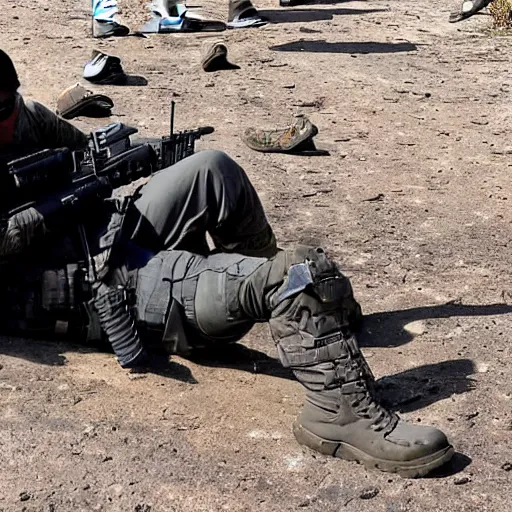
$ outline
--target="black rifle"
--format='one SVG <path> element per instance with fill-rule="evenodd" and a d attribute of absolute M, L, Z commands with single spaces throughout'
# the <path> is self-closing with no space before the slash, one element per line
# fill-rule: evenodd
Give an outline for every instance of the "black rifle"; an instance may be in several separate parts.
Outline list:
<path fill-rule="evenodd" d="M 202 136 L 213 132 L 215 128 L 207 126 L 185 131 L 174 132 L 174 117 L 175 105 L 172 101 L 171 112 L 170 135 L 160 138 L 131 138 L 138 130 L 120 123 L 113 123 L 91 133 L 89 146 L 86 150 L 72 152 L 66 149 L 45 150 L 7 163 L 7 174 L 2 173 L 0 186 L 10 214 L 23 209 L 29 204 L 33 205 L 49 198 L 58 207 L 58 201 L 63 206 L 82 201 L 89 196 L 108 197 L 114 189 L 148 176 L 195 153 L 195 142 Z"/>

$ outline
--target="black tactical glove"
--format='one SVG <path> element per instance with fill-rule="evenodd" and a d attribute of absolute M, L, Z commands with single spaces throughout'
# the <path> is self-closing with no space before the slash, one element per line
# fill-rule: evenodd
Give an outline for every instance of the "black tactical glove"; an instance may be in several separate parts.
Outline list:
<path fill-rule="evenodd" d="M 19 254 L 25 250 L 34 240 L 43 236 L 47 231 L 43 216 L 36 208 L 31 207 L 2 220 L 0 224 L 0 256 L 5 257 L 14 256 Z"/>

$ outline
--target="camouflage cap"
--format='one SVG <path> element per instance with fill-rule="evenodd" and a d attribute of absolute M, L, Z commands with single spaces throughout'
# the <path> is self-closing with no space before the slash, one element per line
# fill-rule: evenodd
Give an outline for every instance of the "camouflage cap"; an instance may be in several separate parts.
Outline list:
<path fill-rule="evenodd" d="M 106 95 L 99 94 L 95 94 L 81 86 L 80 84 L 76 84 L 64 90 L 59 96 L 57 103 L 57 113 L 68 120 L 79 116 L 94 117 L 105 117 L 111 115 L 111 109 L 114 105 L 113 101 Z"/>

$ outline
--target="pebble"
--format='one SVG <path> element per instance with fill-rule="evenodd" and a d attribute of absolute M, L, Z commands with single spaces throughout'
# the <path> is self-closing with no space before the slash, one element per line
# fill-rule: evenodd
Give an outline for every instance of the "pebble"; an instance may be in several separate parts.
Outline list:
<path fill-rule="evenodd" d="M 423 335 L 427 332 L 427 328 L 425 322 L 421 320 L 416 320 L 405 325 L 404 328 L 407 332 L 415 336 Z"/>
<path fill-rule="evenodd" d="M 380 492 L 379 488 L 375 487 L 370 487 L 362 490 L 359 497 L 364 500 L 372 499 L 376 497 L 379 493 Z"/>
<path fill-rule="evenodd" d="M 133 381 L 134 380 L 140 380 L 148 378 L 146 374 L 138 373 L 129 373 L 128 376 L 129 379 Z"/>
<path fill-rule="evenodd" d="M 507 472 L 512 471 L 512 463 L 510 462 L 504 462 L 506 463 L 502 464 L 501 469 L 502 469 Z"/>
<path fill-rule="evenodd" d="M 467 476 L 463 476 L 454 479 L 454 484 L 457 485 L 462 485 L 466 484 L 470 482 L 470 478 Z"/>
<path fill-rule="evenodd" d="M 31 497 L 31 495 L 30 494 L 26 492 L 22 492 L 21 494 L 20 492 L 20 501 L 25 502 L 23 501 L 28 501 Z"/>

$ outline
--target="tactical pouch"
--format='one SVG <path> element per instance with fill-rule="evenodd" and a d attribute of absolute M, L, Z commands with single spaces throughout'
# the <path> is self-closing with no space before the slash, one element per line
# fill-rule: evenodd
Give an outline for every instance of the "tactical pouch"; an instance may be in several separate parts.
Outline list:
<path fill-rule="evenodd" d="M 47 311 L 52 312 L 64 311 L 66 312 L 75 309 L 75 278 L 78 266 L 74 264 L 68 264 L 66 268 L 58 269 L 45 270 L 42 277 L 42 308 Z"/>

